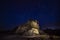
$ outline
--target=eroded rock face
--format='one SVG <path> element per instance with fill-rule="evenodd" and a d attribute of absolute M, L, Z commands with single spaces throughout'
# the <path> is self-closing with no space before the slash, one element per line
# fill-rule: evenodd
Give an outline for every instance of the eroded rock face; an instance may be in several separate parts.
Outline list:
<path fill-rule="evenodd" d="M 34 36 L 39 35 L 39 33 L 38 29 L 33 28 L 28 31 L 24 33 L 24 35 L 29 36 Z"/>
<path fill-rule="evenodd" d="M 29 20 L 28 22 L 22 25 L 17 28 L 16 33 L 24 36 L 31 36 L 40 35 L 39 30 L 39 25 L 36 20 Z"/>

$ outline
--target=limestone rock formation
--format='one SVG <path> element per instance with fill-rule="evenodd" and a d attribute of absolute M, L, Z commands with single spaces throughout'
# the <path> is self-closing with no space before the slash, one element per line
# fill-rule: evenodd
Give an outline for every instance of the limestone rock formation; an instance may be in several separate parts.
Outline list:
<path fill-rule="evenodd" d="M 16 33 L 24 36 L 31 36 L 40 35 L 39 26 L 38 21 L 36 20 L 28 20 L 25 24 L 18 26 L 17 30 L 16 28 Z"/>

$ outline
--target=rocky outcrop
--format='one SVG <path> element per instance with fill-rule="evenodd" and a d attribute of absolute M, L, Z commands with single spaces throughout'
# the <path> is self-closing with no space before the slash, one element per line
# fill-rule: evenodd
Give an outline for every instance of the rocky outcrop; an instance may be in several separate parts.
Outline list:
<path fill-rule="evenodd" d="M 39 27 L 39 23 L 38 25 L 37 20 L 31 20 L 27 21 L 25 24 L 18 26 L 17 30 L 16 28 L 16 33 L 24 36 L 29 36 L 40 35 Z"/>

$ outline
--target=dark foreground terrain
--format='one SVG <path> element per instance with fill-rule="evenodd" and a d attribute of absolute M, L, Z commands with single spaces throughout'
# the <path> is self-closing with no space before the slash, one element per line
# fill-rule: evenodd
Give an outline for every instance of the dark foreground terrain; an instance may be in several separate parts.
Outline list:
<path fill-rule="evenodd" d="M 60 37 L 58 36 L 53 35 L 53 36 L 46 35 L 34 36 L 22 36 L 15 34 L 6 34 L 2 33 L 1 35 L 0 33 L 0 40 L 60 40 Z"/>
<path fill-rule="evenodd" d="M 46 32 L 44 33 L 41 32 L 39 36 L 21 36 L 17 34 L 13 33 L 11 33 L 8 31 L 0 31 L 0 40 L 60 40 L 60 34 L 59 36 L 60 32 L 57 30 L 58 31 L 53 30 L 55 31 L 50 30 L 46 30 L 43 32 Z M 46 35 L 45 33 L 47 33 Z"/>

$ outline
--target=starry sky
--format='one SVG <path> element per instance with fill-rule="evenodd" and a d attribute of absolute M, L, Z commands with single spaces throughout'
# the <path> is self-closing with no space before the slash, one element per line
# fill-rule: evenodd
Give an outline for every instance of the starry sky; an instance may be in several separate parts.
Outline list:
<path fill-rule="evenodd" d="M 47 28 L 47 27 L 52 29 L 56 28 L 54 29 L 59 28 L 60 28 L 60 24 L 59 26 L 60 22 L 60 13 L 59 15 L 60 11 L 60 9 L 59 5 L 60 7 L 59 0 L 13 0 L 7 1 L 9 0 L 3 0 L 2 2 L 1 0 L 1 5 L 0 10 L 1 8 L 0 12 L 1 10 L 0 15 L 0 29 L 5 30 L 10 30 L 23 23 L 30 19 L 30 18 L 38 20 L 40 25 L 42 29 Z"/>

